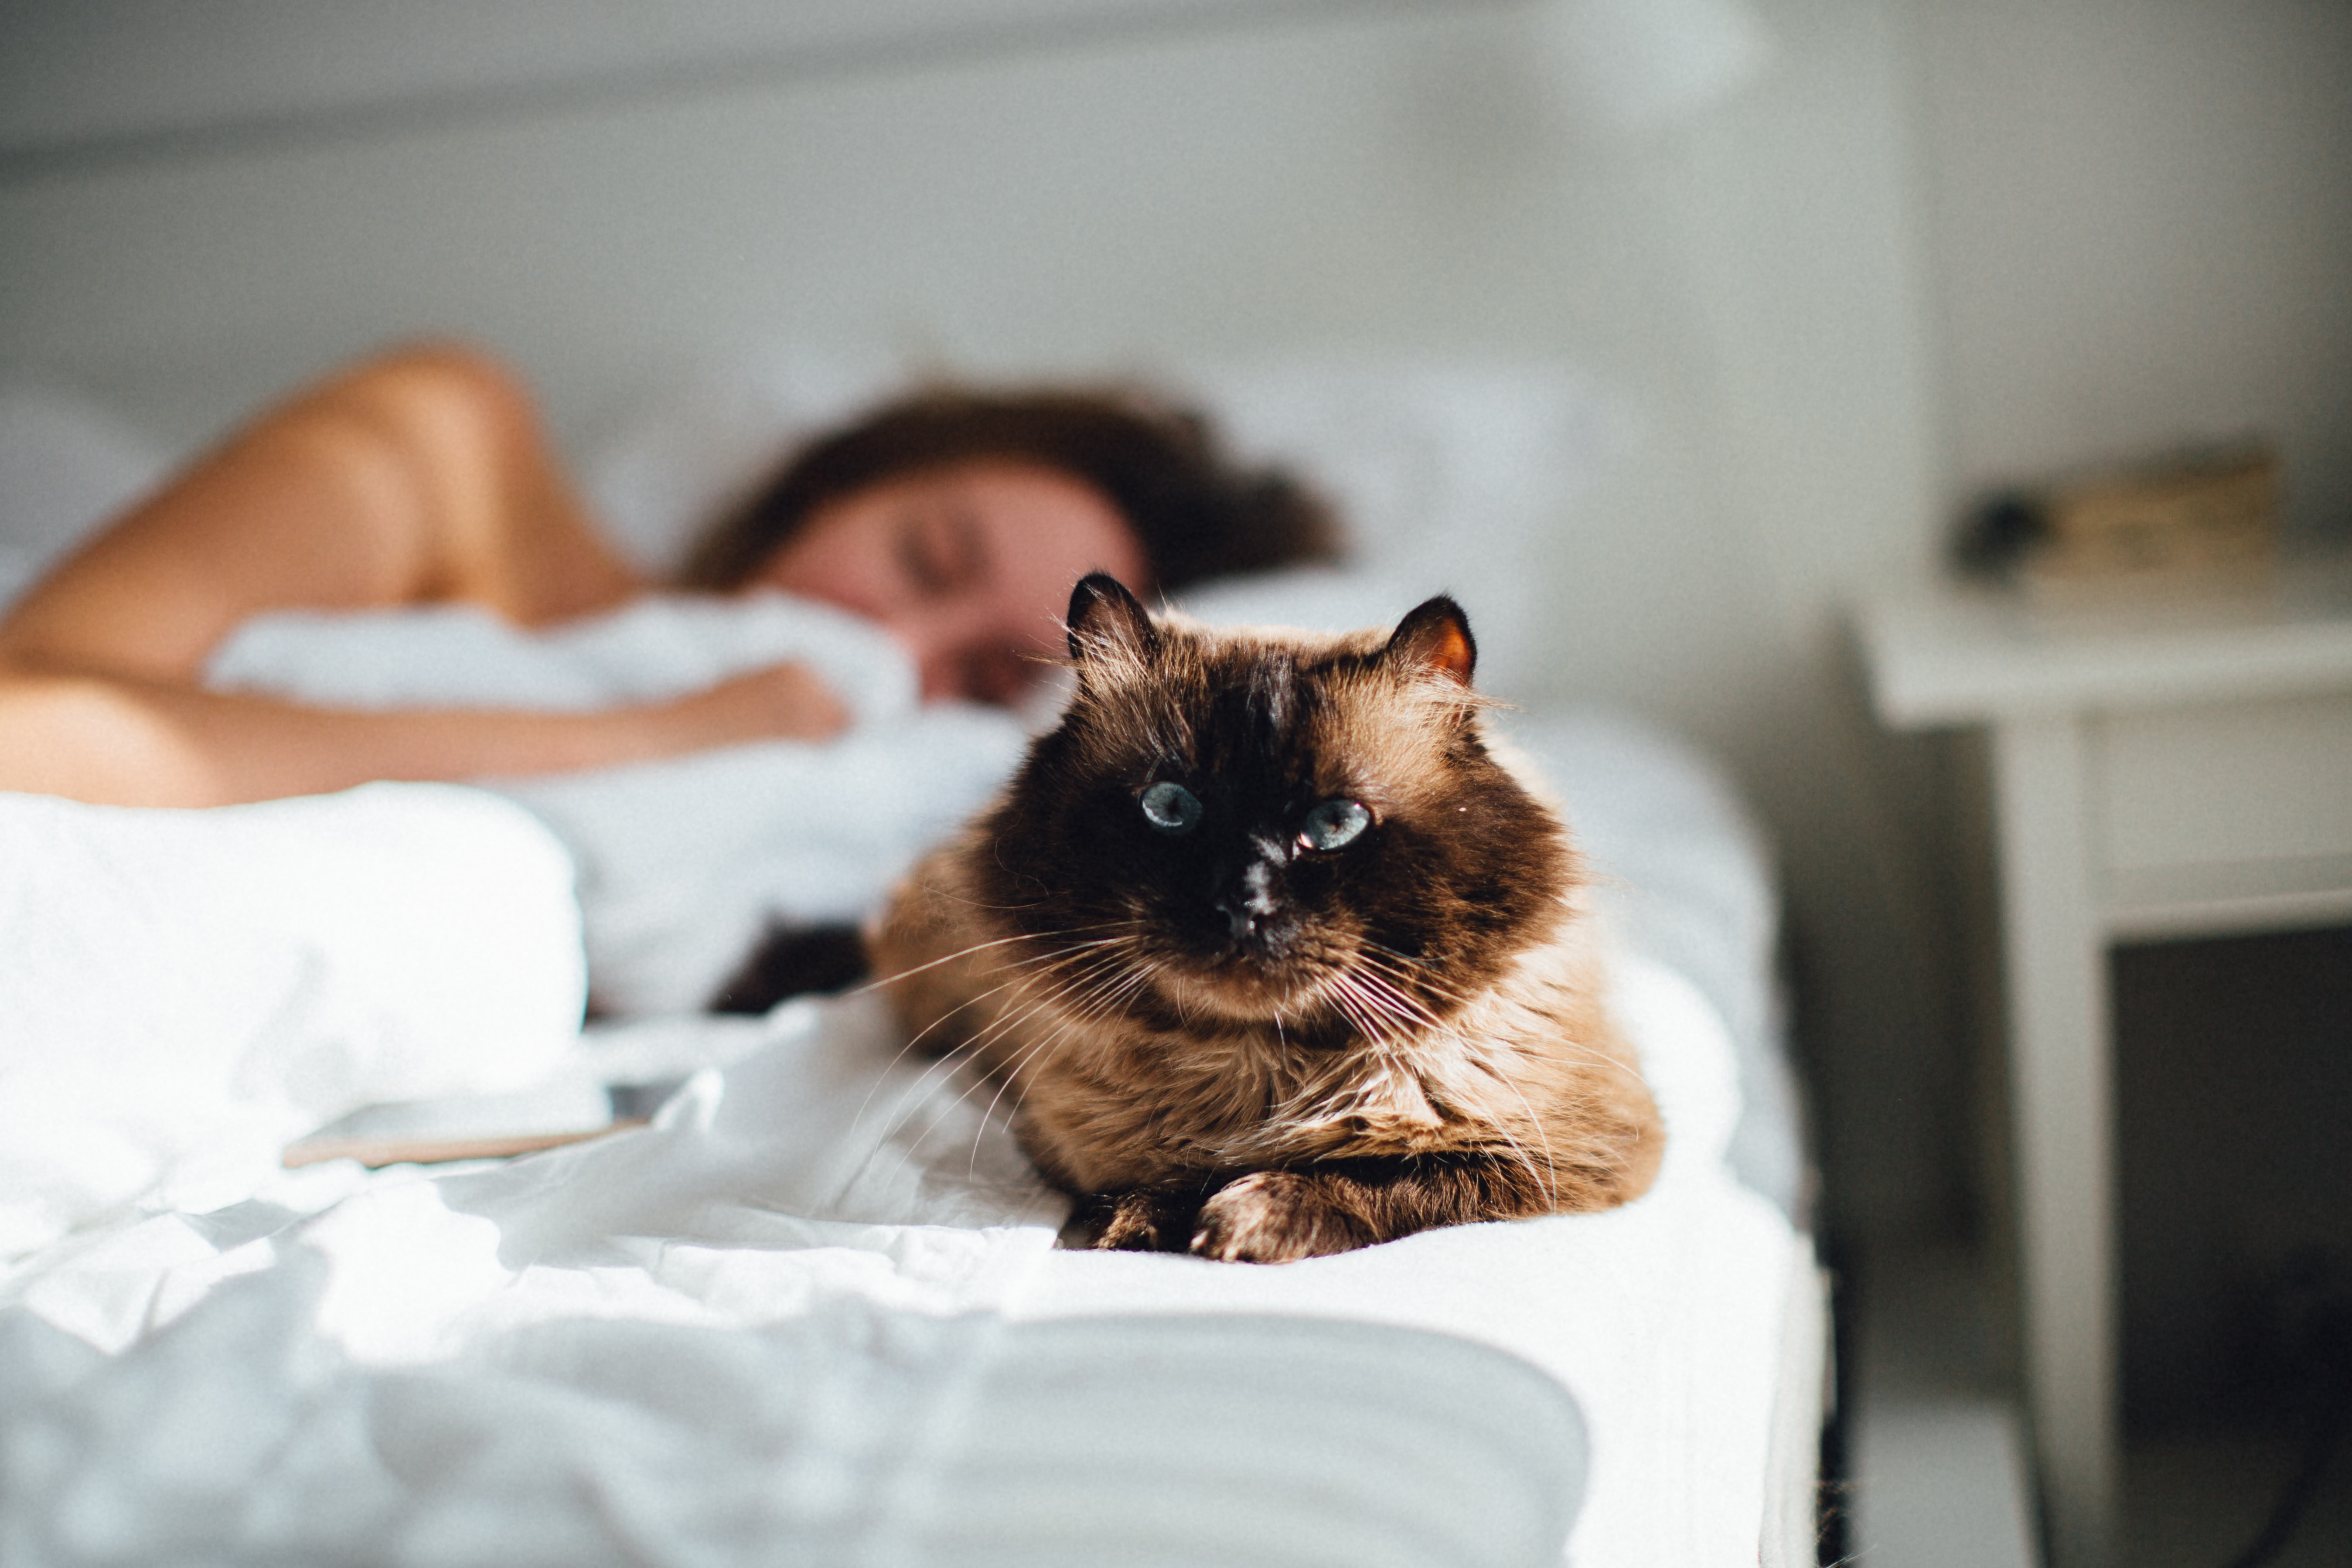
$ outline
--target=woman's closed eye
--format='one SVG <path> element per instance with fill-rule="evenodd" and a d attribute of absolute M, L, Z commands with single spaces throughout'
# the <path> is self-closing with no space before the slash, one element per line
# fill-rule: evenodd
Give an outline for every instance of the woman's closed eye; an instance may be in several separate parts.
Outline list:
<path fill-rule="evenodd" d="M 927 596 L 942 596 L 978 583 L 986 574 L 985 544 L 978 520 L 961 507 L 929 506 L 911 512 L 903 520 L 898 534 L 898 559 L 910 584 Z"/>

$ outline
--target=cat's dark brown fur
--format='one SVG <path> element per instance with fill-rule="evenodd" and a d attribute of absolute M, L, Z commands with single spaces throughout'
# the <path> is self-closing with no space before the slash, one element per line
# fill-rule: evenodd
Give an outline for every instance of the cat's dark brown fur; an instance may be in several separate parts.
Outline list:
<path fill-rule="evenodd" d="M 1467 623 L 1450 599 L 1432 599 L 1390 632 L 1332 637 L 1153 621 L 1118 584 L 1096 575 L 1073 595 L 1069 636 L 1079 687 L 1059 728 L 1040 739 L 1003 796 L 910 877 L 877 937 L 876 959 L 909 1027 L 932 1048 L 961 1050 L 1008 1088 L 1019 1139 L 1046 1177 L 1079 1199 L 1076 1225 L 1090 1244 L 1269 1262 L 1338 1252 L 1444 1225 L 1611 1207 L 1645 1191 L 1663 1154 L 1663 1128 L 1632 1053 L 1607 1018 L 1575 854 L 1563 826 L 1484 736 Z"/>

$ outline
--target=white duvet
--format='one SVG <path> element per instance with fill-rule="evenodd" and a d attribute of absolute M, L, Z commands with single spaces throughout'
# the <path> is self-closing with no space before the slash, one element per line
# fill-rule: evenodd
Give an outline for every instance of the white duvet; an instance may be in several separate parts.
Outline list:
<path fill-rule="evenodd" d="M 994 784 L 1020 743 L 1001 718 L 918 712 L 880 694 L 850 748 L 766 748 L 509 793 L 399 785 L 218 813 L 137 813 L 0 796 L 1 1088 L 14 1245 L 0 1291 L 0 1560 L 43 1563 L 1536 1563 L 1596 1565 L 1748 1563 L 1758 1559 L 1786 1305 L 1805 1280 L 1801 1238 L 1728 1168 L 1741 1078 L 1720 1012 L 1685 976 L 1626 947 L 1613 984 L 1670 1126 L 1665 1168 L 1650 1195 L 1612 1214 L 1452 1229 L 1280 1268 L 1053 1249 L 1062 1204 L 1035 1183 L 985 1095 L 935 1065 L 908 1061 L 871 998 L 791 1005 L 763 1020 L 669 1016 L 572 1035 L 583 997 L 582 942 L 665 985 L 658 910 L 724 891 L 700 931 L 741 933 L 793 889 L 792 865 L 832 865 L 829 898 L 848 903 Z M 281 1140 L 358 1100 L 647 1076 L 694 1069 L 654 1127 L 496 1166 L 271 1169 Z M 643 839 L 690 812 L 717 835 L 667 892 Z M 864 839 L 824 823 L 851 766 L 866 770 Z"/>
<path fill-rule="evenodd" d="M 1572 1519 L 1569 1560 L 1584 1564 L 1726 1564 L 1757 1560 L 1783 1309 L 1801 1255 L 1777 1210 L 1731 1180 L 1720 1159 L 1735 1111 L 1728 1044 L 1706 1005 L 1669 971 L 1629 958 L 1617 995 L 1660 1094 L 1673 1142 L 1657 1187 L 1613 1214 L 1443 1230 L 1343 1257 L 1273 1268 L 1052 1249 L 1061 1209 L 960 1082 L 893 1058 L 898 1041 L 871 1001 L 794 1005 L 759 1023 L 710 1019 L 695 1026 L 748 1054 L 694 1080 L 655 1127 L 493 1167 L 364 1172 L 340 1162 L 276 1177 L 232 1205 L 118 1215 L 20 1264 L 0 1312 L 0 1555 L 21 1563 L 975 1562 L 956 1519 L 994 1517 L 1006 1562 L 1087 1563 L 1120 1542 L 1144 1562 L 1378 1563 L 1544 1562 Z M 1335 1394 L 1350 1402 L 1320 1452 L 1345 1461 L 1314 1490 L 1220 1487 L 1219 1458 Z M 1188 1397 L 1122 1420 L 1119 1373 L 1193 1349 L 1169 1314 L 1233 1318 L 1239 1344 L 1188 1366 Z M 1264 1349 L 1268 1317 L 1411 1329 L 1321 1376 Z M 1086 1459 L 1112 1479 L 1144 1474 L 1163 1516 L 1100 1507 Z M 1515 1356 L 1573 1395 L 1581 1430 L 1508 1366 L 1465 1360 L 1460 1341 Z M 1024 1333 L 1062 1321 L 1091 1326 L 1091 1353 L 1067 1363 L 1039 1356 Z M 1278 1450 L 1252 1467 L 1261 1480 L 1315 1467 L 1317 1452 Z M 1413 1391 L 1433 1374 L 1479 1401 L 1461 1409 Z M 1350 1542 L 1348 1521 L 1394 1526 Z"/>

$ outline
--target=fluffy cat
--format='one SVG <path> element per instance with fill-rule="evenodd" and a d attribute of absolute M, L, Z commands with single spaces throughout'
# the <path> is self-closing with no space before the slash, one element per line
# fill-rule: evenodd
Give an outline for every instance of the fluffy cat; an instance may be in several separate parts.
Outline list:
<path fill-rule="evenodd" d="M 1468 622 L 1451 598 L 1431 598 L 1393 628 L 1334 637 L 1154 620 L 1117 581 L 1097 574 L 1076 585 L 1067 623 L 1077 688 L 1059 728 L 1041 737 L 1002 797 L 910 876 L 876 936 L 873 954 L 906 1023 L 930 1049 L 964 1052 L 1011 1095 L 1017 1138 L 1046 1178 L 1078 1199 L 1071 1236 L 1095 1247 L 1189 1251 L 1213 1258 L 1272 1262 L 1348 1250 L 1438 1226 L 1612 1207 L 1646 1191 L 1663 1154 L 1664 1130 L 1633 1055 L 1606 1016 L 1575 853 L 1560 820 L 1501 759 L 1482 731 Z"/>

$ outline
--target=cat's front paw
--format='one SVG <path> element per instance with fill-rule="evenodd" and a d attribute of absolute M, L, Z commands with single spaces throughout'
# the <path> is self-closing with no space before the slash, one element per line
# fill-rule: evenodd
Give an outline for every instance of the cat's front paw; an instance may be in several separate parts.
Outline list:
<path fill-rule="evenodd" d="M 1198 1206 L 1198 1196 L 1134 1190 L 1118 1194 L 1093 1194 L 1079 1203 L 1066 1231 L 1065 1245 L 1093 1250 L 1178 1251 Z"/>
<path fill-rule="evenodd" d="M 1202 1206 L 1189 1251 L 1219 1261 L 1276 1263 L 1348 1251 L 1366 1246 L 1377 1239 L 1360 1218 L 1337 1202 L 1326 1185 L 1310 1175 L 1282 1170 L 1246 1174 L 1221 1189 Z"/>

